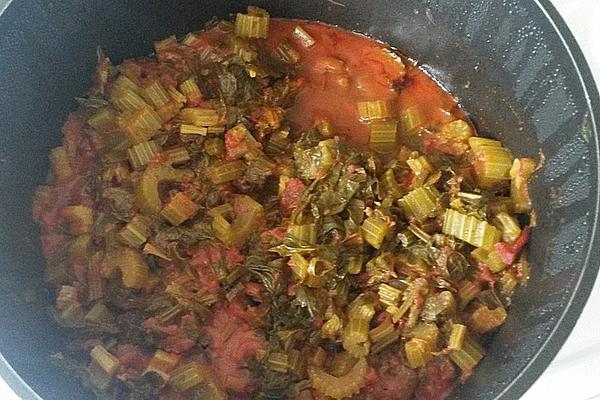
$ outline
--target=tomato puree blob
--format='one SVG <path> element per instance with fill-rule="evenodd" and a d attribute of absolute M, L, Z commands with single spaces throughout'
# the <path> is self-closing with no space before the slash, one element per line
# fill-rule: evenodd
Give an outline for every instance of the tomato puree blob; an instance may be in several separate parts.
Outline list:
<path fill-rule="evenodd" d="M 316 22 L 277 19 L 271 21 L 267 45 L 273 49 L 291 37 L 295 48 L 301 56 L 296 66 L 304 82 L 288 115 L 288 119 L 292 128 L 299 131 L 304 131 L 313 127 L 318 120 L 325 118 L 332 124 L 336 134 L 344 136 L 356 146 L 363 147 L 369 142 L 369 124 L 360 121 L 357 109 L 357 102 L 364 101 L 384 100 L 392 102 L 396 116 L 412 106 L 417 106 L 423 118 L 433 125 L 441 124 L 463 116 L 457 109 L 457 102 L 423 71 L 406 62 L 397 54 L 381 43 L 361 35 L 349 32 L 336 27 Z M 299 40 L 294 38 L 293 30 L 299 25 L 314 38 L 315 44 L 307 48 L 302 46 Z"/>

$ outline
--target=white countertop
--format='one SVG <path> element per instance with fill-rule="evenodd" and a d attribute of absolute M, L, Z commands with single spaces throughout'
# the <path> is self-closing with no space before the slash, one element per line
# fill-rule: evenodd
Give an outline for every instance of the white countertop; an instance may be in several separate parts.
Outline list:
<path fill-rule="evenodd" d="M 520 400 L 551 400 L 556 399 L 585 400 L 600 399 L 600 376 L 598 370 L 600 366 L 600 277 L 596 282 L 591 296 L 575 328 L 561 350 L 546 371 Z M 600 2 L 596 0 L 551 0 L 566 21 L 581 47 L 595 76 L 596 82 L 600 84 L 600 46 L 598 42 L 600 38 Z M 4 382 L 0 379 L 0 400 L 20 400 Z"/>
<path fill-rule="evenodd" d="M 522 400 L 555 399 L 584 400 L 600 399 L 600 376 L 598 370 L 600 363 L 600 277 L 596 281 L 593 291 L 575 328 L 554 360 L 545 372 L 522 398 Z M 596 0 L 551 0 L 567 23 L 580 45 L 592 70 L 597 84 L 600 89 L 600 46 L 597 42 L 600 38 L 600 2 Z"/>

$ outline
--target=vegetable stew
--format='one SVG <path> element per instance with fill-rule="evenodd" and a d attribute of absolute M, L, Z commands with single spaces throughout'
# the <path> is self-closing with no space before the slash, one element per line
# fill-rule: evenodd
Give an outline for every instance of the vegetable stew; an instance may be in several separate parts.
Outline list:
<path fill-rule="evenodd" d="M 126 60 L 116 67 L 99 51 L 94 85 L 63 126 L 63 144 L 52 150 L 48 184 L 37 189 L 33 212 L 42 229 L 42 248 L 47 260 L 46 279 L 56 290 L 56 302 L 51 312 L 70 342 L 51 359 L 77 377 L 101 399 L 406 399 L 433 400 L 446 398 L 458 381 L 467 379 L 484 356 L 484 342 L 505 320 L 513 291 L 529 279 L 528 261 L 522 251 L 535 224 L 526 183 L 538 167 L 532 159 L 515 157 L 497 140 L 481 137 L 456 101 L 410 59 L 374 40 L 317 22 L 270 18 L 266 10 L 251 6 L 232 22 L 213 20 L 201 31 L 157 41 L 153 56 Z"/>

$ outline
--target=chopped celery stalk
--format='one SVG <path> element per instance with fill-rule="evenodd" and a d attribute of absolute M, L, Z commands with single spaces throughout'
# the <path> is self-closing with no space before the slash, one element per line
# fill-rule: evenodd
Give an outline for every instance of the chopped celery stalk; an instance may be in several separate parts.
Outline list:
<path fill-rule="evenodd" d="M 531 203 L 528 190 L 527 183 L 533 173 L 535 172 L 536 168 L 535 162 L 531 159 L 525 158 L 516 158 L 514 161 L 509 173 L 511 180 L 511 197 L 515 212 L 520 213 L 526 213 L 531 207 Z"/>
<path fill-rule="evenodd" d="M 217 215 L 225 216 L 229 215 L 234 212 L 233 211 L 233 207 L 230 203 L 226 203 L 219 206 L 213 208 L 208 211 L 208 214 L 213 217 Z"/>
<path fill-rule="evenodd" d="M 105 305 L 101 303 L 96 303 L 88 312 L 85 316 L 84 319 L 86 322 L 98 325 L 102 325 L 104 326 L 113 324 L 113 317 L 111 313 Z"/>
<path fill-rule="evenodd" d="M 444 217 L 442 229 L 443 233 L 449 235 L 453 236 L 470 244 L 476 247 L 481 247 L 487 250 L 492 250 L 494 245 L 500 240 L 501 234 L 500 230 L 484 221 L 472 216 L 463 214 L 455 210 L 447 209 Z"/>
<path fill-rule="evenodd" d="M 519 282 L 521 282 L 521 285 L 525 285 L 529 279 L 530 274 L 529 267 L 529 263 L 527 260 L 527 255 L 522 253 L 520 258 L 519 256 L 519 260 L 516 266 L 521 273 L 519 278 Z"/>
<path fill-rule="evenodd" d="M 414 183 L 414 187 L 422 186 L 427 177 L 433 172 L 433 168 L 425 156 L 419 156 L 419 157 L 412 159 L 407 160 L 406 162 L 414 174 L 415 176 Z"/>
<path fill-rule="evenodd" d="M 268 175 L 270 175 L 276 166 L 274 162 L 270 159 L 259 149 L 252 149 L 244 154 L 244 158 L 247 162 L 251 163 L 252 167 Z"/>
<path fill-rule="evenodd" d="M 110 376 L 113 376 L 117 371 L 120 365 L 119 359 L 110 353 L 101 345 L 96 345 L 91 351 L 90 355 L 93 363 L 94 363 L 105 373 Z"/>
<path fill-rule="evenodd" d="M 467 372 L 471 372 L 478 363 L 483 358 L 484 354 L 483 350 L 479 344 L 474 340 L 468 336 L 464 338 L 463 345 L 461 349 L 454 350 L 449 353 L 451 360 L 463 371 Z"/>
<path fill-rule="evenodd" d="M 412 106 L 401 112 L 400 117 L 401 132 L 404 134 L 410 134 L 415 133 L 416 130 L 424 125 L 425 121 L 419 106 Z"/>
<path fill-rule="evenodd" d="M 386 337 L 390 335 L 395 333 L 397 336 L 397 330 L 393 323 L 388 319 L 369 331 L 369 337 L 373 343 L 377 343 L 382 341 L 386 339 Z"/>
<path fill-rule="evenodd" d="M 167 261 L 172 261 L 172 259 L 161 249 L 155 245 L 151 243 L 146 243 L 143 248 L 142 252 L 146 255 L 152 255 Z"/>
<path fill-rule="evenodd" d="M 193 125 L 187 124 L 181 124 L 180 127 L 180 132 L 181 134 L 206 136 L 208 131 L 207 127 Z"/>
<path fill-rule="evenodd" d="M 395 275 L 394 268 L 395 260 L 391 253 L 385 252 L 373 258 L 366 263 L 366 272 L 369 277 L 368 284 L 384 281 L 390 277 Z"/>
<path fill-rule="evenodd" d="M 81 205 L 74 205 L 72 206 L 67 206 L 62 209 L 62 216 L 67 220 L 69 227 L 69 232 L 74 235 L 80 235 L 88 233 L 91 231 L 93 223 L 93 210 L 89 207 Z"/>
<path fill-rule="evenodd" d="M 431 350 L 429 349 L 429 345 L 427 341 L 420 339 L 414 338 L 405 343 L 405 350 L 406 358 L 411 369 L 415 369 L 419 368 L 424 367 L 431 357 Z"/>
<path fill-rule="evenodd" d="M 212 228 L 216 238 L 222 242 L 226 244 L 231 244 L 233 239 L 232 227 L 230 222 L 226 220 L 226 218 L 221 214 L 214 214 L 212 222 Z"/>
<path fill-rule="evenodd" d="M 263 10 L 255 8 L 251 11 L 249 8 L 248 14 L 237 13 L 234 25 L 234 33 L 238 36 L 249 38 L 267 38 L 269 27 L 269 14 Z"/>
<path fill-rule="evenodd" d="M 498 196 L 494 196 L 487 201 L 486 208 L 490 214 L 497 214 L 501 212 L 509 213 L 509 214 L 514 212 L 513 202 L 510 197 Z"/>
<path fill-rule="evenodd" d="M 470 281 L 465 281 L 460 284 L 458 294 L 461 301 L 461 306 L 463 308 L 471 302 L 481 291 L 480 287 L 474 283 Z"/>
<path fill-rule="evenodd" d="M 220 113 L 216 110 L 212 109 L 202 108 L 197 107 L 195 108 L 184 108 L 179 112 L 178 117 L 184 122 L 198 126 L 203 126 L 207 127 L 212 126 L 222 125 L 223 123 Z"/>
<path fill-rule="evenodd" d="M 483 179 L 487 183 L 488 181 L 505 180 L 510 178 L 509 172 L 512 164 L 512 158 L 508 150 L 504 148 L 488 147 L 490 148 L 485 148 L 485 147 L 475 153 L 476 161 L 474 165 L 475 171 L 479 179 Z"/>
<path fill-rule="evenodd" d="M 179 91 L 174 87 L 169 87 L 167 91 L 172 100 L 176 103 L 185 103 L 187 99 L 186 96 Z"/>
<path fill-rule="evenodd" d="M 359 358 L 367 356 L 370 350 L 369 329 L 370 322 L 375 313 L 374 303 L 364 295 L 360 296 L 351 303 L 348 313 L 348 322 L 344 329 L 342 345 L 345 350 L 355 357 Z"/>
<path fill-rule="evenodd" d="M 317 228 L 316 224 L 306 224 L 302 225 L 289 225 L 287 231 L 287 235 L 289 239 L 298 243 L 304 246 L 310 246 L 316 244 L 317 238 Z"/>
<path fill-rule="evenodd" d="M 370 125 L 370 131 L 369 148 L 377 152 L 386 153 L 392 152 L 397 147 L 397 126 L 398 124 L 396 120 L 386 120 L 382 121 L 373 121 Z"/>
<path fill-rule="evenodd" d="M 440 210 L 440 194 L 434 186 L 424 187 L 422 186 L 415 189 L 403 197 L 400 203 L 407 215 L 414 218 L 419 221 L 423 221 L 433 215 Z"/>
<path fill-rule="evenodd" d="M 167 150 L 166 153 L 168 163 L 173 165 L 185 163 L 190 161 L 191 157 L 188 151 L 185 146 L 180 146 Z"/>
<path fill-rule="evenodd" d="M 111 101 L 115 107 L 124 112 L 134 112 L 143 108 L 148 107 L 148 105 L 139 94 L 141 90 L 138 85 L 133 82 L 126 75 L 120 75 L 115 82 L 111 94 Z"/>
<path fill-rule="evenodd" d="M 258 203 L 248 196 L 240 195 L 233 199 L 233 205 L 227 204 L 211 209 L 209 213 L 213 218 L 212 226 L 217 238 L 227 244 L 241 245 L 247 239 L 261 222 L 264 214 L 264 210 L 261 204 Z M 230 222 L 224 217 L 233 215 L 233 222 Z"/>
<path fill-rule="evenodd" d="M 129 160 L 131 165 L 134 170 L 140 170 L 144 168 L 152 158 L 161 150 L 160 145 L 156 142 L 151 140 L 151 141 L 136 144 L 127 150 Z"/>
<path fill-rule="evenodd" d="M 112 102 L 114 106 L 123 112 L 128 112 L 132 113 L 143 108 L 148 107 L 148 105 L 143 99 L 143 98 L 136 93 L 131 91 L 127 91 L 125 92 L 121 92 L 118 94 L 113 92 L 112 97 Z"/>
<path fill-rule="evenodd" d="M 110 125 L 115 122 L 115 115 L 113 111 L 109 108 L 102 108 L 90 117 L 86 122 L 92 127 L 99 130 L 104 128 Z"/>
<path fill-rule="evenodd" d="M 91 235 L 87 234 L 83 234 L 74 238 L 71 242 L 67 250 L 67 255 L 70 262 L 75 263 L 79 263 L 84 265 L 88 263 L 92 255 L 93 248 L 92 245 L 93 243 Z"/>
<path fill-rule="evenodd" d="M 169 353 L 162 350 L 157 350 L 153 356 L 150 360 L 144 372 L 145 373 L 152 372 L 156 373 L 162 377 L 166 382 L 170 377 L 169 373 L 177 366 L 181 359 L 181 356 L 173 353 Z"/>
<path fill-rule="evenodd" d="M 154 44 L 155 52 L 158 53 L 169 48 L 176 44 L 177 44 L 176 35 L 172 35 L 162 40 L 154 42 Z"/>
<path fill-rule="evenodd" d="M 483 201 L 484 201 L 484 197 L 480 194 L 465 192 L 458 192 L 457 195 L 462 201 L 468 204 L 470 204 L 478 206 L 482 205 Z"/>
<path fill-rule="evenodd" d="M 312 47 L 315 43 L 315 39 L 304 29 L 301 26 L 297 25 L 292 33 L 292 34 L 295 39 L 297 39 L 304 48 L 308 48 Z"/>
<path fill-rule="evenodd" d="M 166 103 L 160 107 L 156 108 L 156 112 L 159 116 L 163 122 L 167 122 L 176 117 L 179 112 L 183 106 L 183 104 L 176 102 L 171 100 Z"/>
<path fill-rule="evenodd" d="M 219 158 L 223 158 L 225 151 L 225 147 L 223 139 L 217 137 L 213 137 L 207 139 L 204 143 L 203 149 L 205 153 L 211 156 L 215 156 Z"/>
<path fill-rule="evenodd" d="M 424 231 L 422 228 L 417 225 L 413 223 L 410 223 L 406 230 L 406 233 L 408 233 L 424 243 L 429 244 L 433 243 L 433 236 Z M 412 240 L 410 236 L 405 239 Z"/>
<path fill-rule="evenodd" d="M 174 195 L 164 207 L 161 212 L 161 216 L 162 216 L 173 225 L 177 226 L 194 216 L 198 212 L 199 208 L 188 196 L 181 192 L 179 192 Z"/>
<path fill-rule="evenodd" d="M 396 306 L 400 303 L 402 296 L 402 291 L 382 282 L 379 286 L 378 291 L 379 299 L 382 304 L 389 306 Z"/>
<path fill-rule="evenodd" d="M 162 205 L 159 193 L 159 184 L 165 182 L 180 182 L 194 177 L 194 172 L 190 170 L 176 169 L 170 166 L 161 165 L 156 167 L 152 166 L 148 167 L 138 181 L 136 187 L 136 204 L 144 214 L 157 214 L 161 211 Z"/>
<path fill-rule="evenodd" d="M 348 273 L 351 274 L 355 274 L 353 275 L 359 274 L 362 270 L 363 262 L 363 258 L 362 253 L 361 255 L 352 257 L 348 260 L 347 269 Z"/>
<path fill-rule="evenodd" d="M 65 147 L 64 146 L 60 146 L 55 148 L 51 151 L 50 157 L 52 169 L 54 179 L 58 181 L 62 181 L 67 179 L 74 175 L 74 172 L 70 164 L 70 160 Z"/>
<path fill-rule="evenodd" d="M 480 184 L 484 189 L 488 189 L 492 188 L 496 185 L 510 179 L 509 171 L 513 162 L 512 156 L 506 148 L 502 147 L 500 142 L 495 140 L 477 137 L 471 137 L 469 141 L 473 154 L 473 168 Z"/>
<path fill-rule="evenodd" d="M 307 269 L 308 275 L 308 280 L 307 284 L 310 286 L 311 283 L 321 283 L 321 280 L 316 278 L 322 277 L 326 272 L 331 271 L 333 267 L 332 263 L 322 260 L 317 257 L 313 257 L 309 262 L 309 265 Z"/>
<path fill-rule="evenodd" d="M 419 339 L 425 341 L 427 344 L 427 348 L 431 351 L 436 350 L 439 334 L 439 329 L 435 323 L 419 323 L 411 330 L 406 334 L 407 337 Z"/>
<path fill-rule="evenodd" d="M 368 101 L 358 102 L 357 105 L 358 113 L 361 120 L 366 121 L 370 121 L 389 118 L 392 117 L 392 110 L 390 101 L 380 100 L 376 100 L 374 101 Z"/>
<path fill-rule="evenodd" d="M 480 334 L 485 334 L 495 329 L 504 323 L 508 312 L 502 307 L 498 307 L 494 309 L 490 309 L 487 307 L 483 306 L 476 309 L 469 318 L 468 323 L 470 331 Z"/>
<path fill-rule="evenodd" d="M 150 107 L 145 107 L 127 115 L 118 116 L 118 123 L 120 127 L 126 134 L 131 144 L 136 144 L 148 141 L 149 137 L 160 129 L 162 125 L 162 121 L 159 115 Z"/>
<path fill-rule="evenodd" d="M 232 224 L 233 244 L 238 246 L 243 244 L 256 230 L 262 222 L 264 215 L 264 209 L 262 205 L 247 195 L 237 195 L 233 200 L 232 204 L 234 211 L 234 220 Z"/>
<path fill-rule="evenodd" d="M 501 212 L 496 215 L 495 220 L 497 222 L 497 226 L 502 230 L 502 240 L 508 243 L 512 243 L 518 238 L 521 233 L 521 229 L 517 220 L 512 216 L 505 212 Z"/>
<path fill-rule="evenodd" d="M 272 134 L 267 144 L 266 150 L 268 154 L 282 154 L 286 152 L 290 145 L 290 141 L 288 137 L 290 132 L 284 131 L 277 131 Z"/>
<path fill-rule="evenodd" d="M 305 359 L 303 354 L 299 350 L 293 349 L 288 351 L 288 368 L 289 372 L 293 374 L 297 377 L 302 377 L 305 371 Z"/>
<path fill-rule="evenodd" d="M 297 63 L 300 59 L 300 55 L 296 49 L 287 41 L 283 41 L 275 50 L 275 53 L 284 63 L 289 64 L 293 64 Z"/>
<path fill-rule="evenodd" d="M 140 215 L 135 215 L 131 220 L 119 233 L 119 238 L 125 243 L 132 247 L 137 248 L 144 244 L 151 233 L 148 220 L 144 216 Z"/>
<path fill-rule="evenodd" d="M 222 125 L 218 125 L 214 126 L 208 126 L 207 129 L 207 133 L 210 134 L 220 134 L 225 132 L 226 130 L 226 126 Z"/>
<path fill-rule="evenodd" d="M 182 39 L 181 43 L 186 44 L 184 45 L 193 47 L 195 43 L 197 43 L 199 39 L 197 35 L 191 32 L 190 32 Z"/>
<path fill-rule="evenodd" d="M 222 161 L 214 164 L 210 166 L 207 170 L 207 175 L 213 184 L 220 184 L 228 182 L 240 178 L 244 175 L 246 168 L 245 164 L 240 160 L 235 160 L 231 161 Z"/>
<path fill-rule="evenodd" d="M 347 374 L 357 362 L 359 360 L 347 352 L 340 352 L 334 354 L 331 360 L 329 370 L 333 376 L 342 376 Z"/>
<path fill-rule="evenodd" d="M 372 216 L 366 219 L 363 223 L 361 227 L 362 236 L 365 241 L 378 250 L 380 248 L 386 235 L 390 232 L 390 224 L 384 218 Z"/>
<path fill-rule="evenodd" d="M 467 329 L 465 325 L 458 324 L 454 323 L 452 326 L 450 334 L 448 341 L 448 345 L 447 348 L 451 350 L 458 350 L 462 349 L 464 342 L 466 334 Z"/>
<path fill-rule="evenodd" d="M 471 256 L 477 261 L 487 266 L 494 273 L 502 271 L 507 266 L 502 259 L 502 257 L 498 254 L 496 250 L 488 250 L 481 248 L 477 248 L 471 252 Z"/>
<path fill-rule="evenodd" d="M 322 347 L 318 347 L 314 352 L 312 356 L 310 357 L 309 362 L 312 366 L 321 367 L 324 365 L 327 358 L 327 353 Z"/>
<path fill-rule="evenodd" d="M 341 319 L 340 319 L 338 315 L 334 314 L 322 325 L 321 330 L 321 336 L 325 338 L 330 338 L 332 339 L 337 337 L 341 332 L 343 327 L 343 323 Z"/>
<path fill-rule="evenodd" d="M 149 266 L 146 263 L 142 254 L 135 250 L 131 249 L 123 249 L 119 254 L 119 259 L 113 261 L 120 267 L 122 274 L 122 281 L 125 287 L 136 289 L 140 289 L 148 283 L 150 276 Z"/>
<path fill-rule="evenodd" d="M 365 357 L 357 357 L 353 355 L 358 360 L 347 373 L 341 376 L 333 375 L 316 366 L 310 366 L 308 370 L 310 380 L 313 389 L 320 398 L 339 400 L 354 397 L 366 384 L 366 380 L 368 369 L 368 364 Z M 306 400 L 306 397 L 301 398 Z"/>
<path fill-rule="evenodd" d="M 152 81 L 149 85 L 145 87 L 141 90 L 141 94 L 145 101 L 149 104 L 155 107 L 160 107 L 170 101 L 170 98 L 168 93 L 161 83 L 158 81 Z"/>
<path fill-rule="evenodd" d="M 125 75 L 121 74 L 115 81 L 113 84 L 112 92 L 116 92 L 131 91 L 136 93 L 140 93 L 140 87 L 129 78 Z"/>
<path fill-rule="evenodd" d="M 256 49 L 251 42 L 243 38 L 235 37 L 237 38 L 233 38 L 232 48 L 232 52 L 236 55 L 240 57 L 244 62 L 249 63 L 256 61 L 258 55 Z M 252 77 L 256 77 L 256 71 L 250 70 L 247 72 L 254 74 L 254 76 L 250 75 Z"/>
<path fill-rule="evenodd" d="M 480 137 L 471 137 L 468 142 L 469 142 L 470 147 L 475 150 L 476 150 L 487 147 L 502 147 L 502 143 L 500 141 L 492 139 Z"/>
<path fill-rule="evenodd" d="M 291 260 L 293 264 L 292 270 L 297 277 L 298 277 L 300 281 L 304 281 L 307 278 L 308 274 L 309 263 L 301 254 L 297 253 L 293 253 L 291 256 Z"/>
<path fill-rule="evenodd" d="M 459 119 L 445 124 L 442 127 L 441 132 L 441 136 L 446 139 L 451 140 L 462 142 L 467 142 L 473 135 L 473 130 L 468 122 Z"/>
<path fill-rule="evenodd" d="M 380 185 L 380 189 L 385 193 L 385 196 L 389 196 L 395 200 L 399 198 L 403 195 L 403 190 L 400 185 L 397 181 L 393 170 L 391 168 L 386 170 L 386 171 L 381 177 L 379 181 L 381 186 Z"/>
<path fill-rule="evenodd" d="M 189 390 L 208 381 L 212 380 L 212 375 L 209 367 L 197 362 L 191 362 L 179 367 L 171 373 L 168 383 L 176 392 L 180 393 Z"/>
<path fill-rule="evenodd" d="M 373 344 L 371 351 L 374 354 L 378 353 L 399 340 L 400 336 L 394 324 L 389 320 L 387 320 L 376 327 L 369 332 L 369 336 Z"/>
<path fill-rule="evenodd" d="M 103 257 L 102 253 L 95 253 L 90 262 L 88 268 L 87 275 L 88 297 L 88 301 L 93 302 L 97 301 L 103 298 L 105 294 L 103 277 L 101 275 L 101 262 Z M 63 282 L 58 282 L 59 284 Z"/>
<path fill-rule="evenodd" d="M 283 373 L 287 373 L 289 368 L 288 361 L 288 354 L 279 352 L 274 352 L 269 355 L 267 360 L 267 364 L 272 371 Z"/>
<path fill-rule="evenodd" d="M 517 279 L 512 271 L 504 271 L 502 275 L 499 280 L 500 291 L 503 296 L 510 297 L 512 294 L 518 283 Z"/>
<path fill-rule="evenodd" d="M 407 230 L 411 233 L 418 239 L 427 244 L 429 244 L 433 242 L 433 237 L 426 232 L 414 223 L 410 223 L 408 227 L 407 226 Z"/>
<path fill-rule="evenodd" d="M 202 98 L 202 94 L 195 79 L 194 78 L 190 78 L 180 84 L 179 89 L 187 98 L 189 102 L 199 102 Z"/>

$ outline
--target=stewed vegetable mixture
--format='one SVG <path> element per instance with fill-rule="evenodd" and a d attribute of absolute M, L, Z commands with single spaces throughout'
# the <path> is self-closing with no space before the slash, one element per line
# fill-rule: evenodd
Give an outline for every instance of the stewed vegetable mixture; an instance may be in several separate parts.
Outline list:
<path fill-rule="evenodd" d="M 94 86 L 63 126 L 63 144 L 52 150 L 49 183 L 36 191 L 34 214 L 41 227 L 47 280 L 56 287 L 56 303 L 52 313 L 70 341 L 52 359 L 80 377 L 101 399 L 444 399 L 458 380 L 468 378 L 484 355 L 482 342 L 505 321 L 513 289 L 528 280 L 528 264 L 521 252 L 530 234 L 530 201 L 526 183 L 537 167 L 532 159 L 516 158 L 498 141 L 477 136 L 474 127 L 452 98 L 410 60 L 377 42 L 324 24 L 293 20 L 270 20 L 267 11 L 250 6 L 246 14 L 237 14 L 235 22 L 211 21 L 204 31 L 156 42 L 154 56 L 127 60 L 115 68 L 100 52 Z"/>

